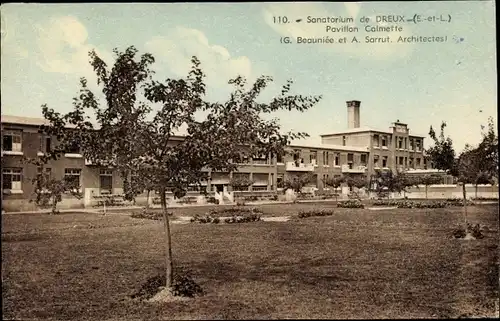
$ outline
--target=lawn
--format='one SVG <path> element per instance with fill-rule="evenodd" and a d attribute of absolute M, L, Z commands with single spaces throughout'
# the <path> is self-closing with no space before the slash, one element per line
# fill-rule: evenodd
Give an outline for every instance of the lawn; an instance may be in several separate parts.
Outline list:
<path fill-rule="evenodd" d="M 2 295 L 4 319 L 107 320 L 202 319 L 357 318 L 455 318 L 461 316 L 494 316 L 495 300 L 498 296 L 498 205 L 482 205 L 469 208 L 469 221 L 487 226 L 488 230 L 484 239 L 465 241 L 450 238 L 451 231 L 462 219 L 461 208 L 394 210 L 335 209 L 334 216 L 297 219 L 286 222 L 260 222 L 241 224 L 200 224 L 172 225 L 173 250 L 176 271 L 189 272 L 205 291 L 205 295 L 191 300 L 156 304 L 134 301 L 128 298 L 149 278 L 163 270 L 162 222 L 131 218 L 127 215 L 65 214 L 54 216 L 43 214 L 2 215 Z M 335 208 L 332 203 L 268 205 L 257 206 L 270 216 L 295 215 L 302 209 Z M 201 208 L 172 209 L 175 215 L 193 215 Z"/>

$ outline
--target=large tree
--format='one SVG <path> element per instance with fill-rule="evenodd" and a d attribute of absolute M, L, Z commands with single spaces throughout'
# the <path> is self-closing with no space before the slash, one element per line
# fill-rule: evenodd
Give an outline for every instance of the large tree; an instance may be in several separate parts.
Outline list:
<path fill-rule="evenodd" d="M 455 161 L 455 152 L 452 139 L 449 137 L 445 137 L 444 130 L 446 126 L 446 122 L 443 121 L 440 128 L 439 138 L 431 125 L 429 135 L 435 144 L 433 146 L 426 150 L 426 158 L 430 161 L 433 168 L 449 172 L 453 168 Z"/>
<path fill-rule="evenodd" d="M 74 111 L 62 116 L 44 107 L 44 116 L 51 121 L 51 126 L 59 127 L 69 121 L 81 130 L 70 140 L 79 142 L 85 157 L 94 162 L 112 162 L 125 182 L 134 170 L 147 168 L 152 174 L 152 185 L 156 187 L 160 194 L 165 236 L 166 289 L 171 289 L 173 278 L 173 266 L 170 227 L 167 211 L 166 189 L 171 186 L 177 195 L 184 193 L 187 187 L 194 184 L 201 185 L 208 177 L 208 170 L 228 172 L 237 171 L 237 163 L 241 163 L 244 158 L 256 155 L 283 154 L 284 147 L 296 138 L 307 137 L 306 133 L 282 133 L 277 119 L 265 120 L 262 115 L 282 110 L 296 110 L 301 112 L 307 110 L 319 102 L 321 96 L 306 96 L 290 94 L 291 80 L 284 86 L 280 94 L 267 103 L 257 101 L 259 96 L 273 79 L 262 76 L 252 85 L 248 87 L 244 78 L 238 77 L 229 81 L 235 88 L 227 102 L 208 103 L 205 98 L 204 74 L 196 57 L 192 57 L 192 66 L 186 78 L 178 79 L 155 80 L 150 66 L 155 62 L 153 56 L 146 53 L 136 59 L 137 50 L 132 46 L 121 52 L 115 49 L 116 60 L 111 68 L 94 52 L 90 52 L 90 59 L 106 101 L 103 105 L 87 87 L 85 78 L 81 82 L 81 94 L 77 99 Z M 87 112 L 93 113 L 98 125 L 98 132 L 94 130 Z M 181 140 L 176 134 L 183 125 L 187 130 L 187 134 Z M 204 112 L 207 116 L 201 121 L 196 118 L 197 112 Z"/>

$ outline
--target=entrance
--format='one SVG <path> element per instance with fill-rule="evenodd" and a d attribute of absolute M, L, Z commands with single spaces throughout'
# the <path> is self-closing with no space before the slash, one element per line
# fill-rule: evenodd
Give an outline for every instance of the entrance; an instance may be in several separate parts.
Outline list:
<path fill-rule="evenodd" d="M 215 184 L 217 185 L 213 185 L 215 186 L 215 190 L 219 193 L 222 193 L 224 190 L 224 185 L 222 184 Z"/>

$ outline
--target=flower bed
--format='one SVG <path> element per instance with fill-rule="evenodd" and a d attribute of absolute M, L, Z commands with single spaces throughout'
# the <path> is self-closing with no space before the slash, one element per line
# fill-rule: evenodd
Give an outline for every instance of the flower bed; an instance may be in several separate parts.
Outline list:
<path fill-rule="evenodd" d="M 333 215 L 334 212 L 331 210 L 312 210 L 310 211 L 301 211 L 298 213 L 298 217 L 301 218 L 305 218 L 315 216 L 329 216 Z"/>
<path fill-rule="evenodd" d="M 338 202 L 337 207 L 342 208 L 364 208 L 364 205 L 360 200 L 354 199 L 350 200 L 349 200 Z"/>
<path fill-rule="evenodd" d="M 260 221 L 261 217 L 262 211 L 256 208 L 232 207 L 231 208 L 213 209 L 209 210 L 205 215 L 195 215 L 191 220 L 192 223 L 210 223 L 217 224 L 221 222 L 221 217 L 226 217 L 223 222 L 228 224 L 235 223 L 242 223 Z"/>

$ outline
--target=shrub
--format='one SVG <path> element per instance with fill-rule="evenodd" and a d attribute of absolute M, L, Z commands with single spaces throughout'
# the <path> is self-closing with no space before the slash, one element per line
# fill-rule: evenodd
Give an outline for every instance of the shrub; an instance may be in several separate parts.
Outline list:
<path fill-rule="evenodd" d="M 472 200 L 479 201 L 499 201 L 499 198 L 497 197 L 476 197 L 471 199 L 474 199 Z"/>
<path fill-rule="evenodd" d="M 239 206 L 245 206 L 245 202 L 240 200 L 236 202 L 236 205 Z"/>
<path fill-rule="evenodd" d="M 373 202 L 373 206 L 398 206 L 399 202 L 398 200 L 386 200 L 380 199 Z"/>
<path fill-rule="evenodd" d="M 196 222 L 201 223 L 212 223 L 216 224 L 220 223 L 220 216 L 231 216 L 223 221 L 226 223 L 240 223 L 249 222 L 260 221 L 262 212 L 260 209 L 254 208 L 232 207 L 231 208 L 215 209 L 211 209 L 204 215 L 195 215 L 191 220 L 192 223 Z"/>
<path fill-rule="evenodd" d="M 231 224 L 234 223 L 245 223 L 252 222 L 261 221 L 261 216 L 258 214 L 256 213 L 252 213 L 244 216 L 237 215 L 234 215 L 231 217 L 225 219 L 225 223 Z"/>
<path fill-rule="evenodd" d="M 448 205 L 449 206 L 463 206 L 463 199 L 459 198 L 449 198 L 445 201 Z M 467 200 L 466 203 L 468 206 L 472 206 L 475 205 L 471 200 Z"/>
<path fill-rule="evenodd" d="M 301 211 L 298 213 L 298 217 L 301 218 L 305 218 L 313 216 L 329 216 L 333 215 L 334 212 L 331 210 L 311 210 L 309 211 Z"/>
<path fill-rule="evenodd" d="M 181 276 L 175 275 L 173 280 L 172 289 L 172 294 L 175 296 L 193 297 L 197 295 L 202 295 L 203 291 L 201 287 L 189 276 Z M 151 298 L 162 289 L 166 281 L 166 277 L 162 274 L 149 278 L 141 287 L 137 292 L 131 295 L 131 299 L 140 298 L 146 300 Z"/>
<path fill-rule="evenodd" d="M 193 297 L 197 295 L 202 295 L 203 291 L 201 287 L 189 276 L 181 276 L 175 275 L 173 282 L 172 293 L 174 296 Z"/>
<path fill-rule="evenodd" d="M 479 239 L 485 238 L 484 237 L 484 233 L 483 235 L 482 230 L 479 224 L 471 225 L 473 224 L 467 223 L 467 229 L 466 229 L 462 226 L 460 226 L 453 230 L 452 235 L 456 238 L 465 238 L 467 234 L 471 234 L 474 238 Z"/>
<path fill-rule="evenodd" d="M 417 202 L 406 200 L 401 201 L 397 202 L 397 207 L 400 208 L 444 208 L 448 206 L 448 204 L 446 201 L 426 202 Z"/>
<path fill-rule="evenodd" d="M 198 222 L 197 223 L 207 224 L 205 223 L 211 223 L 218 224 L 220 221 L 220 219 L 213 215 L 209 214 L 207 215 L 196 215 L 190 219 L 192 223 Z"/>
<path fill-rule="evenodd" d="M 273 195 L 271 199 L 274 201 L 278 201 L 278 195 Z"/>
<path fill-rule="evenodd" d="M 462 227 L 460 226 L 456 228 L 455 228 L 452 233 L 453 237 L 458 238 L 465 238 L 466 234 L 466 230 Z"/>
<path fill-rule="evenodd" d="M 353 199 L 351 200 L 350 200 L 338 202 L 337 207 L 344 208 L 364 208 L 364 204 L 359 200 L 357 199 Z"/>
<path fill-rule="evenodd" d="M 207 203 L 213 204 L 217 204 L 218 205 L 219 203 L 219 199 L 218 201 L 215 197 L 211 196 L 207 198 Z"/>
<path fill-rule="evenodd" d="M 162 220 L 163 216 L 162 212 L 160 211 L 154 211 L 148 208 L 144 208 L 139 211 L 135 212 L 134 211 L 131 215 L 132 218 L 146 219 L 157 220 Z M 170 216 L 174 215 L 173 214 L 172 212 L 168 212 L 169 217 Z"/>

